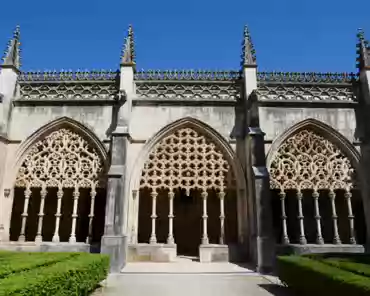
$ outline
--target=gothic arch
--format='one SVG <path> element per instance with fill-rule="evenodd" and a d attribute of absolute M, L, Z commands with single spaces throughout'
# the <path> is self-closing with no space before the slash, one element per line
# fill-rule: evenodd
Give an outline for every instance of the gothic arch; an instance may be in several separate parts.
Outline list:
<path fill-rule="evenodd" d="M 295 124 L 289 128 L 275 139 L 272 144 L 267 155 L 267 168 L 269 168 L 274 155 L 278 150 L 283 143 L 290 137 L 302 130 L 311 130 L 320 134 L 339 148 L 349 159 L 354 168 L 359 172 L 359 166 L 360 154 L 358 151 L 348 139 L 339 132 L 330 126 L 318 120 L 311 118 L 302 121 Z"/>
<path fill-rule="evenodd" d="M 239 161 L 237 158 L 236 154 L 228 142 L 216 131 L 213 128 L 199 120 L 191 117 L 187 117 L 175 121 L 163 128 L 147 141 L 144 147 L 139 154 L 134 164 L 134 168 L 131 175 L 130 182 L 130 189 L 137 189 L 139 185 L 142 170 L 147 159 L 150 153 L 157 144 L 165 137 L 182 128 L 188 127 L 193 128 L 210 138 L 215 145 L 219 148 L 229 163 L 236 179 L 236 184 L 238 189 L 242 190 L 246 188 L 246 182 L 244 176 L 243 170 Z"/>
<path fill-rule="evenodd" d="M 155 205 L 158 194 L 163 211 L 166 211 L 162 204 L 169 197 L 174 208 L 170 208 L 164 219 L 169 219 L 168 224 L 178 223 L 177 232 L 183 225 L 184 215 L 179 212 L 181 200 L 187 199 L 193 201 L 192 223 L 200 223 L 201 214 L 197 211 L 202 208 L 201 201 L 210 197 L 210 208 L 212 219 L 224 219 L 229 228 L 226 232 L 226 240 L 235 242 L 243 236 L 243 226 L 246 219 L 242 206 L 245 202 L 246 187 L 244 175 L 241 165 L 229 143 L 216 131 L 205 123 L 191 117 L 187 117 L 171 123 L 163 128 L 152 137 L 141 150 L 133 166 L 129 186 L 129 206 L 131 214 L 128 218 L 127 224 L 131 232 L 131 242 L 146 242 L 148 227 L 140 228 L 139 224 L 148 225 L 146 219 L 156 217 L 156 213 L 143 218 L 140 212 L 145 214 L 150 202 Z M 190 165 L 183 169 L 172 168 L 172 163 L 164 161 L 162 165 L 166 165 L 167 171 L 170 175 L 180 177 L 168 178 L 163 169 L 164 183 L 155 173 L 155 179 L 151 174 L 148 180 L 161 182 L 160 186 L 151 186 L 152 183 L 145 181 L 152 164 L 157 164 L 166 154 L 174 159 L 184 157 Z M 217 229 L 219 222 L 212 221 L 210 240 L 215 242 L 216 232 L 220 232 L 220 243 L 224 238 L 224 230 Z M 220 186 L 225 180 L 223 172 L 231 172 L 233 183 L 225 182 L 224 186 Z M 156 242 L 155 231 L 156 227 L 153 221 L 149 243 Z M 159 226 L 160 232 L 158 241 L 162 242 L 165 235 L 165 228 Z M 185 245 L 182 237 L 178 237 L 181 241 L 177 240 L 178 250 Z M 197 239 L 193 237 L 188 240 L 194 250 Z M 201 242 L 208 244 L 207 234 L 203 233 Z M 167 243 L 173 242 L 173 233 L 168 233 Z M 173 147 L 178 147 L 173 143 L 183 143 L 181 148 L 177 151 Z M 220 206 L 220 213 L 216 214 L 217 206 L 220 202 L 225 206 Z M 192 169 L 192 157 L 196 157 L 194 163 L 197 168 Z M 189 175 L 189 185 L 182 186 L 179 182 L 187 183 L 188 177 Z M 207 220 L 208 215 L 203 215 L 203 220 Z M 202 230 L 206 232 L 207 226 L 203 226 Z M 173 209 L 177 214 L 173 219 Z M 181 149 L 190 149 L 186 153 Z M 172 151 L 167 154 L 160 151 Z M 224 195 L 230 197 L 223 200 Z M 194 226 L 198 231 L 202 228 Z M 191 232 L 197 237 L 197 232 Z M 194 176 L 203 176 L 195 179 Z M 201 153 L 197 155 L 198 148 Z M 225 207 L 227 214 L 223 213 Z M 163 170 L 158 166 L 159 171 Z M 188 195 L 194 189 L 193 193 Z"/>
<path fill-rule="evenodd" d="M 106 171 L 108 165 L 107 161 L 108 159 L 108 155 L 106 150 L 103 144 L 95 134 L 95 133 L 81 123 L 75 120 L 68 117 L 62 117 L 48 123 L 37 130 L 29 136 L 26 140 L 22 142 L 16 154 L 10 182 L 12 182 L 11 187 L 13 187 L 20 167 L 27 156 L 30 150 L 39 140 L 53 132 L 64 127 L 65 128 L 70 129 L 74 131 L 88 141 L 91 146 L 95 149 L 102 161 Z"/>
<path fill-rule="evenodd" d="M 105 175 L 107 167 L 107 153 L 103 145 L 94 133 L 77 121 L 66 117 L 62 117 L 49 123 L 36 131 L 21 144 L 16 154 L 12 175 L 9 181 L 13 190 L 10 238 L 17 241 L 33 240 L 37 242 L 48 241 L 58 242 L 62 239 L 71 243 L 81 242 L 86 239 L 87 243 L 100 241 L 104 224 L 104 213 L 101 209 L 105 209 Z M 44 223 L 44 216 L 50 219 Z M 52 226 L 54 222 L 54 229 L 52 237 Z M 55 202 L 56 209 L 52 210 Z"/>
<path fill-rule="evenodd" d="M 272 201 L 273 205 L 276 236 L 281 238 L 282 244 L 297 243 L 303 244 L 312 243 L 322 244 L 327 241 L 336 244 L 346 243 L 357 244 L 356 232 L 360 232 L 360 242 L 364 237 L 363 207 L 359 191 L 359 164 L 360 154 L 352 144 L 342 135 L 331 127 L 317 120 L 310 118 L 296 124 L 287 130 L 274 141 L 267 156 L 267 165 L 270 175 L 270 186 L 273 196 Z M 355 217 L 359 218 L 355 225 Z"/>

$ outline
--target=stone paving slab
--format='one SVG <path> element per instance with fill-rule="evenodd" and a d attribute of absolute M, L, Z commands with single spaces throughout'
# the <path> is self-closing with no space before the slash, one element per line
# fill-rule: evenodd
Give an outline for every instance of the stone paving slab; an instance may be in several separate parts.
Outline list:
<path fill-rule="evenodd" d="M 93 296 L 116 296 L 120 295 L 125 296 L 141 296 L 145 295 L 156 296 L 243 296 L 290 296 L 284 288 L 271 283 L 270 281 L 259 275 L 254 276 L 239 274 L 230 275 L 220 274 L 208 274 L 204 275 L 200 274 L 121 274 L 109 276 L 104 288 L 94 293 Z"/>

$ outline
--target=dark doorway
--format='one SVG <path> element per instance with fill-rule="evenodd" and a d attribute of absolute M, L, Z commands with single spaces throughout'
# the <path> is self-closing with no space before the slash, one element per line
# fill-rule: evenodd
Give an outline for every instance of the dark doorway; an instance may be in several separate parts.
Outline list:
<path fill-rule="evenodd" d="M 202 229 L 201 218 L 202 220 L 202 200 L 199 192 L 194 190 L 191 191 L 189 196 L 187 196 L 185 190 L 178 190 L 175 192 L 174 205 L 174 213 L 175 217 L 174 222 L 174 231 L 175 241 L 177 245 L 177 251 L 178 255 L 191 256 L 199 256 L 199 247 L 201 239 Z"/>

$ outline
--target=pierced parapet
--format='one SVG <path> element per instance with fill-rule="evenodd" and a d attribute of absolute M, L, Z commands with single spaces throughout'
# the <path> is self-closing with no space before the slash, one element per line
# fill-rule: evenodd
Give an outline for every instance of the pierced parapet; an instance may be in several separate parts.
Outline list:
<path fill-rule="evenodd" d="M 241 58 L 242 58 L 241 64 L 242 68 L 244 66 L 256 66 L 256 53 L 252 40 L 249 30 L 247 26 L 245 26 L 244 29 L 243 39 L 242 50 L 242 54 Z"/>
<path fill-rule="evenodd" d="M 20 28 L 18 25 L 14 31 L 12 39 L 9 41 L 2 58 L 3 62 L 3 66 L 12 67 L 18 69 L 21 67 L 20 48 Z"/>
<path fill-rule="evenodd" d="M 121 54 L 121 65 L 134 65 L 135 63 L 135 50 L 134 35 L 132 26 L 130 24 L 128 31 L 127 37 L 125 39 L 124 45 Z"/>
<path fill-rule="evenodd" d="M 365 40 L 365 35 L 363 30 L 362 29 L 358 29 L 357 38 L 358 38 L 357 47 L 357 66 L 360 71 L 365 68 L 369 68 L 370 66 L 370 48 L 367 40 Z"/>

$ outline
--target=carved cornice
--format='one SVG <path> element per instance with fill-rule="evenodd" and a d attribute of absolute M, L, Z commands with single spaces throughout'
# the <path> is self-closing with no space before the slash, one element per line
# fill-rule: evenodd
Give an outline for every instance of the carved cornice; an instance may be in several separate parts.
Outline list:
<path fill-rule="evenodd" d="M 331 72 L 327 73 L 309 72 L 257 72 L 257 79 L 259 83 L 284 83 L 307 84 L 349 84 L 358 81 L 358 74 L 352 73 L 339 73 Z"/>
<path fill-rule="evenodd" d="M 110 70 L 94 70 L 90 71 L 86 70 L 82 71 L 78 70 L 76 71 L 68 70 L 54 71 L 34 71 L 22 72 L 19 76 L 18 80 L 20 83 L 35 82 L 77 82 L 81 81 L 85 82 L 108 81 L 116 81 L 119 77 L 120 72 L 117 69 L 116 71 Z"/>
<path fill-rule="evenodd" d="M 242 78 L 242 73 L 237 70 L 226 70 L 222 71 L 206 70 L 141 70 L 136 72 L 134 78 L 135 80 L 154 81 L 231 81 L 238 80 Z"/>

